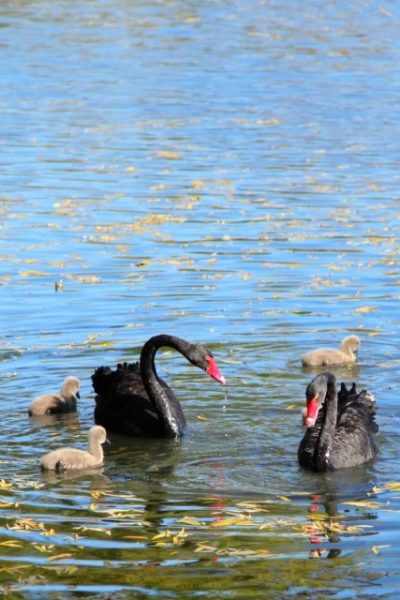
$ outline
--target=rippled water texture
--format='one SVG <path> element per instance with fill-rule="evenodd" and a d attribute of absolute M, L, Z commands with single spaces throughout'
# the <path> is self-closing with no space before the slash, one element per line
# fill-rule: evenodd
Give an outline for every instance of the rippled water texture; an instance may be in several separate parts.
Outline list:
<path fill-rule="evenodd" d="M 400 263 L 399 248 L 399 9 L 394 3 L 242 0 L 129 1 L 5 0 L 0 6 L 1 81 L 0 92 L 0 290 L 1 294 L 0 365 L 0 587 L 13 598 L 84 596 L 144 598 L 393 598 L 398 598 L 400 537 L 399 354 L 398 350 Z M 87 432 L 93 422 L 94 397 L 90 377 L 96 366 L 136 359 L 145 340 L 162 331 L 209 345 L 229 383 L 227 392 L 173 352 L 159 352 L 158 367 L 182 401 L 188 422 L 187 436 L 180 442 L 112 438 L 103 469 L 73 477 L 41 475 L 40 455 L 63 444 L 85 448 Z M 300 415 L 306 385 L 312 374 L 301 369 L 299 356 L 317 346 L 335 346 L 350 332 L 362 338 L 358 366 L 336 372 L 340 379 L 372 390 L 379 404 L 379 455 L 374 464 L 324 476 L 299 469 L 295 452 L 303 434 Z M 82 379 L 81 399 L 77 414 L 42 421 L 28 418 L 27 409 L 33 395 L 58 388 L 69 373 Z"/>

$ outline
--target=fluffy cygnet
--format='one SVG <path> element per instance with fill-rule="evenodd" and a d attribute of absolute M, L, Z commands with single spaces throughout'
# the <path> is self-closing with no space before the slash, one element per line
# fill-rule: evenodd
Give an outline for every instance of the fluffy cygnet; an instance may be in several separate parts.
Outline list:
<path fill-rule="evenodd" d="M 80 397 L 80 381 L 75 377 L 69 376 L 64 381 L 59 394 L 46 394 L 35 398 L 32 402 L 28 410 L 30 416 L 37 416 L 41 415 L 71 412 L 76 411 L 76 407 L 77 401 Z"/>
<path fill-rule="evenodd" d="M 301 359 L 303 366 L 315 367 L 318 366 L 325 366 L 329 367 L 346 363 L 355 363 L 357 356 L 357 352 L 361 343 L 359 338 L 353 334 L 343 339 L 340 345 L 340 349 L 324 348 L 311 351 L 303 355 Z"/>
<path fill-rule="evenodd" d="M 61 472 L 65 470 L 75 470 L 84 469 L 92 467 L 97 467 L 102 465 L 104 456 L 102 445 L 107 441 L 106 430 L 101 426 L 93 426 L 89 431 L 89 448 L 87 452 L 79 449 L 67 447 L 55 450 L 45 455 L 41 458 L 40 465 L 43 470 L 53 470 L 57 472 Z"/>

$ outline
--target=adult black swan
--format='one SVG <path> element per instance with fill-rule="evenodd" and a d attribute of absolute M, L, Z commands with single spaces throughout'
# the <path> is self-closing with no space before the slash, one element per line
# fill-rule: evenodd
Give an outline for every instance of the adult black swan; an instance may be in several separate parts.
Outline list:
<path fill-rule="evenodd" d="M 126 363 L 118 364 L 115 370 L 104 366 L 97 368 L 92 376 L 93 387 L 96 393 L 95 422 L 110 431 L 133 436 L 178 437 L 182 435 L 185 424 L 185 419 L 181 405 L 168 385 L 158 377 L 155 367 L 155 354 L 160 347 L 169 347 L 178 351 L 189 361 L 220 383 L 225 384 L 225 379 L 218 368 L 212 352 L 199 344 L 192 344 L 176 336 L 162 334 L 150 338 L 143 346 L 140 357 L 140 362 L 131 364 Z"/>
<path fill-rule="evenodd" d="M 308 385 L 306 389 L 306 409 L 304 420 L 307 430 L 300 444 L 298 451 L 299 464 L 315 471 L 325 471 L 354 466 L 364 463 L 374 458 L 377 452 L 375 437 L 378 427 L 374 419 L 376 408 L 373 396 L 365 390 L 358 393 L 354 384 L 349 391 L 343 383 L 338 396 L 336 389 L 336 378 L 331 372 L 325 372 L 315 377 Z"/>

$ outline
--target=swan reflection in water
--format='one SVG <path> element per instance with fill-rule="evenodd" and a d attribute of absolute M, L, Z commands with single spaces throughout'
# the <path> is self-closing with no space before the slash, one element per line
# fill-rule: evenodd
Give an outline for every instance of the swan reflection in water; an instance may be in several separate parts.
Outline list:
<path fill-rule="evenodd" d="M 309 496 L 308 514 L 309 518 L 304 529 L 311 545 L 310 556 L 314 558 L 322 557 L 327 558 L 335 558 L 342 554 L 345 549 L 340 545 L 343 539 L 348 540 L 355 536 L 374 536 L 377 532 L 372 522 L 378 520 L 378 514 L 373 505 L 376 501 L 375 486 L 375 476 L 371 469 L 362 465 L 357 467 L 320 474 L 313 476 L 319 478 L 320 490 Z M 349 551 L 349 542 L 345 547 Z"/>
<path fill-rule="evenodd" d="M 57 426 L 62 426 L 66 428 L 66 430 L 75 431 L 79 430 L 80 424 L 80 420 L 78 415 L 75 411 L 70 413 L 62 413 L 52 414 L 36 415 L 31 417 L 31 421 L 41 427 L 46 427 L 52 429 Z"/>

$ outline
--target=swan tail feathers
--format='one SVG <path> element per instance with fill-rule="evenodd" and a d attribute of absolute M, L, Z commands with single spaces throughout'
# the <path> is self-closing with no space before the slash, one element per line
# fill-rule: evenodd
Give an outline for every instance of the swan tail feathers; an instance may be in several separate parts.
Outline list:
<path fill-rule="evenodd" d="M 129 363 L 125 362 L 123 363 L 119 363 L 114 370 L 107 366 L 102 366 L 96 369 L 92 376 L 93 390 L 100 396 L 107 396 L 110 390 L 115 390 L 116 386 L 123 381 L 129 375 L 137 376 L 139 373 L 139 363 Z"/>

